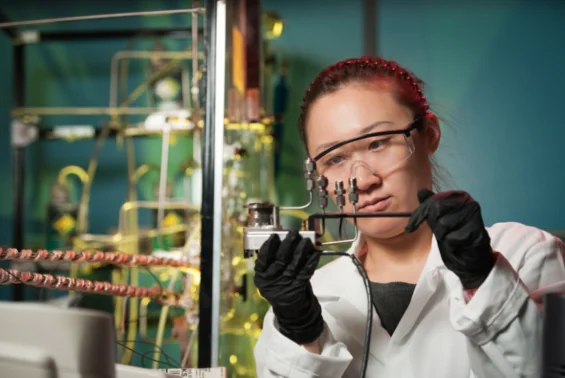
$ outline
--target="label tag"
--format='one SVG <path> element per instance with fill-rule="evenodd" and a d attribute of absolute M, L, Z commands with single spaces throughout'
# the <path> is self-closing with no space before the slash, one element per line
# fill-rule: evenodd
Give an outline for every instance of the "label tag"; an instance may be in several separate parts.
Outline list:
<path fill-rule="evenodd" d="M 227 372 L 226 368 L 222 367 L 215 367 L 217 368 L 193 369 L 177 369 L 173 368 L 163 369 L 158 370 L 169 375 L 181 377 L 186 378 L 227 378 Z"/>

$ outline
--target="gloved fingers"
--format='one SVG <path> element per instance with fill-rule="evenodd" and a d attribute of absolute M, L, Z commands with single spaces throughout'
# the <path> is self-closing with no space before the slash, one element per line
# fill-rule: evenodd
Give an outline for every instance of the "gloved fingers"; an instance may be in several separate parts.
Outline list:
<path fill-rule="evenodd" d="M 306 263 L 314 250 L 314 247 L 311 240 L 308 238 L 303 238 L 299 243 L 288 267 L 288 272 L 294 276 L 303 269 Z"/>
<path fill-rule="evenodd" d="M 416 231 L 423 222 L 428 219 L 428 216 L 432 206 L 433 198 L 434 193 L 427 189 L 422 189 L 418 191 L 418 198 L 420 205 L 412 214 L 404 231 L 408 233 Z"/>
<path fill-rule="evenodd" d="M 268 267 L 272 264 L 276 257 L 277 252 L 281 244 L 280 237 L 276 234 L 272 234 L 268 239 L 261 247 L 257 256 L 255 263 L 255 271 L 260 273 L 265 272 Z"/>
<path fill-rule="evenodd" d="M 441 241 L 448 237 L 448 235 L 454 231 L 463 229 L 468 231 L 458 234 L 461 238 L 466 236 L 466 240 L 461 240 L 462 243 L 472 243 L 472 239 L 469 232 L 474 228 L 484 232 L 484 226 L 478 205 L 475 201 L 471 203 L 455 203 L 451 206 L 443 206 L 439 205 L 433 209 L 434 216 L 431 217 L 435 219 L 434 224 L 430 224 L 437 239 Z M 449 237 L 452 238 L 451 234 Z"/>
<path fill-rule="evenodd" d="M 283 240 L 279 248 L 276 258 L 277 263 L 283 264 L 286 268 L 290 262 L 302 238 L 298 230 L 290 230 L 286 236 Z"/>
<path fill-rule="evenodd" d="M 262 274 L 265 278 L 270 279 L 278 278 L 282 275 L 286 275 L 285 273 L 288 269 L 288 265 L 294 254 L 298 245 L 302 238 L 296 230 L 294 230 L 289 232 L 280 244 L 278 248 L 275 252 L 275 257 L 272 262 Z"/>
<path fill-rule="evenodd" d="M 311 278 L 318 266 L 319 261 L 321 254 L 321 253 L 315 250 L 313 250 L 313 252 L 309 257 L 304 266 L 302 270 L 300 270 L 298 275 L 297 276 L 299 279 L 304 280 L 308 280 Z"/>
<path fill-rule="evenodd" d="M 428 189 L 420 189 L 418 192 L 418 199 L 420 203 L 422 203 L 426 201 L 426 200 L 434 195 L 434 192 Z"/>
<path fill-rule="evenodd" d="M 480 251 L 489 251 L 492 249 L 490 245 L 491 242 L 490 237 L 483 225 L 471 222 L 467 222 L 461 226 L 461 227 L 450 232 L 447 238 L 445 238 L 444 243 L 445 244 L 454 250 L 466 249 Z"/>
<path fill-rule="evenodd" d="M 426 220 L 428 211 L 428 207 L 427 206 L 423 207 L 421 206 L 416 209 L 411 215 L 409 219 L 408 223 L 405 228 L 405 232 L 410 233 L 416 231 L 422 223 Z"/>

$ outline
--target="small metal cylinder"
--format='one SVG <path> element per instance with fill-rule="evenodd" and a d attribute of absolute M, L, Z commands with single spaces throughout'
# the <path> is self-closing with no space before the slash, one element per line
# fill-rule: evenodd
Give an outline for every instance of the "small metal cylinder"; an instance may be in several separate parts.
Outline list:
<path fill-rule="evenodd" d="M 305 178 L 307 178 L 313 176 L 315 171 L 315 163 L 312 159 L 308 158 L 307 158 L 304 163 L 303 167 Z"/>
<path fill-rule="evenodd" d="M 252 203 L 247 205 L 248 210 L 248 214 L 247 227 L 257 227 L 276 226 L 275 220 L 277 223 L 279 219 L 273 219 L 275 212 L 275 208 L 274 204 L 267 202 L 261 202 L 257 203 Z"/>
<path fill-rule="evenodd" d="M 315 163 L 312 159 L 308 158 L 307 158 L 304 163 L 303 165 L 304 177 L 306 181 L 306 191 L 311 192 L 315 189 L 316 185 L 314 178 L 315 174 Z"/>
<path fill-rule="evenodd" d="M 336 204 L 340 209 L 344 207 L 346 203 L 345 194 L 345 189 L 343 181 L 336 181 L 335 184 L 335 192 L 334 192 L 336 196 Z"/>
<path fill-rule="evenodd" d="M 352 205 L 356 205 L 359 200 L 357 181 L 355 177 L 353 177 L 349 179 L 349 200 Z"/>
<path fill-rule="evenodd" d="M 320 177 L 319 175 L 316 181 L 317 187 L 321 190 L 326 190 L 328 186 L 329 183 L 327 178 L 325 176 L 321 175 Z"/>
<path fill-rule="evenodd" d="M 328 205 L 329 204 L 327 187 L 329 183 L 327 178 L 324 176 L 319 176 L 316 180 L 317 187 L 318 191 L 318 202 L 319 206 L 321 209 L 325 209 Z"/>

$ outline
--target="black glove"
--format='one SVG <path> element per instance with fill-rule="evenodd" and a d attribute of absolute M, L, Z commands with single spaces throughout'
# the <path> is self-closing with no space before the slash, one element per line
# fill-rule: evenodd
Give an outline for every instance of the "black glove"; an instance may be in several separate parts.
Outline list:
<path fill-rule="evenodd" d="M 455 191 L 443 192 L 435 194 L 427 189 L 418 191 L 418 198 L 421 204 L 412 215 L 406 228 L 406 232 L 414 232 L 425 219 L 428 223 L 437 240 L 441 256 L 446 267 L 458 276 L 463 285 L 464 289 L 476 289 L 482 284 L 495 265 L 496 257 L 491 248 L 489 235 L 486 230 L 483 221 L 479 204 L 467 193 L 462 191 Z"/>
<path fill-rule="evenodd" d="M 281 244 L 280 238 L 275 233 L 266 241 L 260 249 L 255 264 L 255 271 L 254 282 L 261 294 L 271 305 L 278 322 L 280 332 L 285 336 L 300 345 L 311 343 L 321 336 L 324 326 L 320 304 L 312 289 L 310 279 L 317 267 L 320 255 L 315 249 L 310 239 L 303 239 L 297 231 L 290 231 Z"/>

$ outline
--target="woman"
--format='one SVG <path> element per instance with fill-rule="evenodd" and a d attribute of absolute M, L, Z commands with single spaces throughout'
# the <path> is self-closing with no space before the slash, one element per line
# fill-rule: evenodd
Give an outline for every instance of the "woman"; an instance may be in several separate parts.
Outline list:
<path fill-rule="evenodd" d="M 410 212 L 411 218 L 359 218 L 355 223 L 360 235 L 349 251 L 359 258 L 368 274 L 375 313 L 367 377 L 400 378 L 539 377 L 541 341 L 541 313 L 528 293 L 536 289 L 565 279 L 562 242 L 543 231 L 516 223 L 501 223 L 485 229 L 479 206 L 466 192 L 456 191 L 433 194 L 434 168 L 432 157 L 439 145 L 441 133 L 437 117 L 431 112 L 421 89 L 422 82 L 395 62 L 365 57 L 340 62 L 327 68 L 313 81 L 304 98 L 299 128 L 309 155 L 316 163 L 317 173 L 326 176 L 330 183 L 355 177 L 358 183 L 359 201 L 355 209 L 349 203 L 344 210 L 348 212 Z M 363 279 L 349 258 L 343 257 L 315 271 L 320 256 L 309 241 L 292 232 L 282 242 L 276 237 L 270 238 L 260 250 L 255 268 L 255 284 L 271 305 L 255 351 L 258 377 L 359 377 L 367 308 Z"/>

